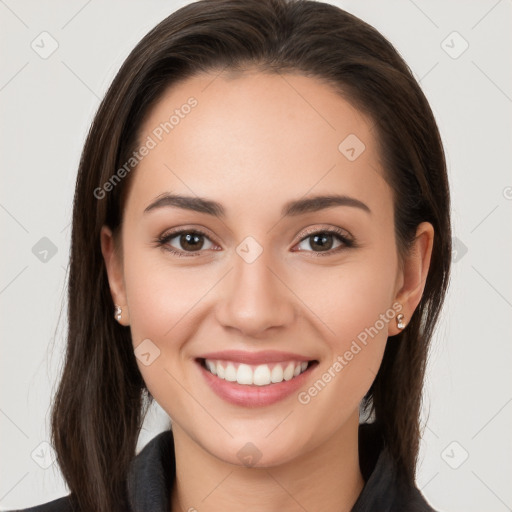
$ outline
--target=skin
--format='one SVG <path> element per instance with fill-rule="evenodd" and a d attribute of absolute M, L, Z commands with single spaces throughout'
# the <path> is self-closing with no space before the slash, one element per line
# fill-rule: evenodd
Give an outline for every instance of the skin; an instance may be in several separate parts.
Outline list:
<path fill-rule="evenodd" d="M 296 393 L 273 405 L 255 408 L 234 405 L 221 400 L 203 380 L 194 358 L 213 350 L 236 349 L 255 351 L 270 349 L 295 352 L 320 361 L 304 391 L 346 351 L 360 332 L 371 326 L 398 301 L 407 322 L 420 300 L 428 271 L 434 233 L 430 223 L 419 224 L 415 244 L 403 263 L 399 261 L 394 231 L 392 190 L 384 179 L 372 122 L 323 82 L 296 74 L 277 75 L 248 70 L 240 74 L 201 74 L 167 90 L 148 115 L 139 133 L 142 141 L 192 95 L 199 103 L 141 162 L 134 173 L 125 205 L 120 241 L 115 239 L 107 225 L 102 228 L 101 245 L 114 302 L 122 307 L 121 324 L 130 327 L 134 348 L 148 338 L 161 352 L 148 367 L 136 360 L 150 392 L 172 419 L 176 453 L 177 477 L 172 490 L 172 510 L 249 511 L 350 510 L 365 485 L 358 464 L 358 409 L 380 366 L 387 339 L 399 332 L 395 319 L 389 321 L 325 388 L 306 405 L 298 402 Z M 372 213 L 350 206 L 337 206 L 288 218 L 280 216 L 283 205 L 292 199 L 342 192 L 365 203 Z M 143 212 L 155 198 L 166 191 L 219 201 L 227 211 L 224 219 L 172 206 Z M 202 250 L 189 257 L 179 257 L 156 245 L 155 239 L 174 228 L 207 230 Z M 344 246 L 335 236 L 327 240 L 333 244 L 322 251 L 304 232 L 307 227 L 317 231 L 338 226 L 357 241 L 355 247 Z M 348 134 L 355 134 L 367 147 L 355 161 L 349 161 L 337 148 Z M 236 253 L 236 247 L 250 235 L 264 248 L 262 254 L 250 265 Z M 236 453 L 251 441 L 263 455 L 253 467 L 244 467 Z M 167 244 L 186 252 L 178 236 Z"/>

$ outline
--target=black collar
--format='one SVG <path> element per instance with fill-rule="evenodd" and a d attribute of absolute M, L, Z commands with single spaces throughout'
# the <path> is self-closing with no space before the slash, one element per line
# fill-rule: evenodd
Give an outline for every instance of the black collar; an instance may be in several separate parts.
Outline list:
<path fill-rule="evenodd" d="M 361 473 L 365 481 L 365 485 L 351 512 L 436 512 L 429 505 L 416 487 L 407 485 L 398 477 L 393 459 L 384 445 L 379 430 L 375 424 L 362 424 L 359 428 L 359 453 Z M 166 430 L 154 437 L 132 461 L 128 477 L 128 496 L 134 512 L 169 512 L 171 508 L 170 495 L 175 476 L 175 457 L 172 430 Z"/>

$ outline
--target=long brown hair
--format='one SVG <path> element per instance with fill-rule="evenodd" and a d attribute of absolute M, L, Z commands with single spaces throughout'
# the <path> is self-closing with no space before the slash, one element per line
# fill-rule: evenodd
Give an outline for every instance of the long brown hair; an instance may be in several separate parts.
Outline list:
<path fill-rule="evenodd" d="M 394 195 L 396 246 L 400 255 L 406 254 L 419 223 L 426 220 L 434 226 L 435 235 L 431 265 L 421 301 L 404 331 L 388 341 L 381 367 L 362 405 L 382 426 L 383 437 L 402 475 L 412 484 L 414 478 L 421 431 L 419 422 L 423 382 L 429 344 L 447 289 L 451 257 L 450 201 L 444 153 L 435 119 L 426 99 L 412 73 L 392 45 L 374 28 L 336 6 L 314 1 L 294 0 L 202 0 L 179 9 L 152 29 L 128 56 L 107 92 L 92 123 L 80 160 L 74 200 L 68 291 L 68 330 L 64 369 L 51 412 L 52 439 L 62 473 L 70 489 L 72 502 L 77 510 L 103 512 L 129 509 L 126 499 L 126 478 L 145 414 L 153 399 L 138 370 L 129 329 L 118 324 L 113 317 L 114 308 L 100 246 L 100 229 L 105 223 L 117 234 L 122 220 L 122 203 L 133 171 L 106 194 L 97 192 L 129 158 L 136 147 L 138 132 L 148 110 L 169 86 L 200 72 L 225 69 L 242 70 L 249 66 L 268 72 L 297 72 L 324 80 L 335 87 L 341 95 L 373 120 L 386 175 Z"/>

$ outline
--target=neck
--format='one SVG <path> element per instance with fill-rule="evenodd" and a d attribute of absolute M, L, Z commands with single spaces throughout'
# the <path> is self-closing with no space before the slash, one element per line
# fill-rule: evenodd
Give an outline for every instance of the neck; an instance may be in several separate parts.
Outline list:
<path fill-rule="evenodd" d="M 234 465 L 223 461 L 207 452 L 174 423 L 172 428 L 175 442 L 176 466 L 176 477 L 173 484 L 171 504 L 171 512 L 188 512 L 199 510 L 210 512 L 227 512 L 234 511 L 255 512 L 263 510 L 270 512 L 302 512 L 306 510 L 322 510 L 328 512 L 349 512 L 363 489 L 364 481 L 359 468 L 358 439 L 358 417 L 356 421 L 350 420 L 330 438 L 314 449 L 284 464 L 266 467 L 247 467 Z"/>

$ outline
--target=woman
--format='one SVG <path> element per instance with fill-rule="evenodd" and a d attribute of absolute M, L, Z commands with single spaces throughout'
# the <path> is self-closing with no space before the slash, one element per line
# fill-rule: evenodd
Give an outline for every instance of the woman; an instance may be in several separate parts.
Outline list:
<path fill-rule="evenodd" d="M 447 289 L 451 251 L 448 186 L 443 148 L 430 106 L 405 63 L 387 40 L 373 28 L 337 7 L 319 2 L 275 0 L 205 0 L 185 6 L 160 23 L 132 51 L 115 78 L 98 111 L 84 147 L 75 191 L 69 283 L 69 325 L 66 363 L 52 413 L 52 441 L 71 494 L 30 511 L 336 510 L 433 511 L 415 485 L 415 469 L 421 432 L 419 421 L 422 386 L 429 344 Z M 172 430 L 162 432 L 135 457 L 137 439 L 147 409 L 154 398 L 172 419 Z"/>

